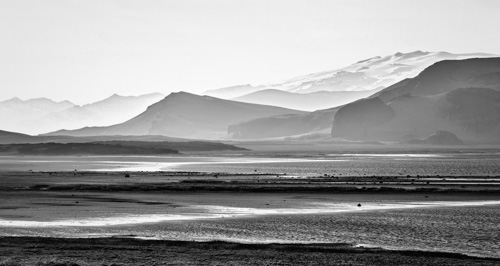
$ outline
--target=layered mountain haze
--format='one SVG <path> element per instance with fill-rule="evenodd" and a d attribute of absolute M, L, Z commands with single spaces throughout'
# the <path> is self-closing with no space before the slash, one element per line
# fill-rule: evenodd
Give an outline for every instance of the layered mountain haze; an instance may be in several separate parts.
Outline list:
<path fill-rule="evenodd" d="M 336 91 L 332 92 L 328 91 L 323 91 L 308 93 L 296 93 L 272 89 L 266 89 L 235 98 L 231 100 L 251 103 L 271 105 L 308 111 L 312 111 L 329 108 L 346 104 L 371 95 L 376 91 L 369 90 L 365 91 Z"/>
<path fill-rule="evenodd" d="M 24 134 L 13 132 L 0 130 L 0 144 L 11 143 L 28 143 L 32 141 L 36 140 L 36 137 Z"/>
<path fill-rule="evenodd" d="M 273 82 L 254 86 L 250 84 L 205 91 L 204 94 L 215 97 L 227 99 L 233 99 L 243 97 L 240 100 L 244 101 L 244 95 L 264 90 L 277 90 L 303 94 L 308 93 L 325 91 L 332 92 L 371 91 L 376 92 L 404 79 L 414 77 L 427 67 L 441 60 L 491 57 L 495 55 L 483 53 L 457 54 L 445 52 L 433 52 L 413 51 L 415 52 L 403 53 L 398 52 L 392 55 L 382 56 L 378 56 L 363 60 L 343 68 L 311 74 L 277 82 Z M 353 94 L 349 97 L 359 99 L 364 96 Z M 267 104 L 280 106 L 279 104 L 273 103 L 268 100 Z M 263 102 L 256 102 L 256 98 L 251 98 L 252 102 L 266 104 Z M 319 107 L 313 110 L 323 109 Z M 333 107 L 336 105 L 331 105 L 327 107 Z"/>
<path fill-rule="evenodd" d="M 461 59 L 483 57 L 491 57 L 494 55 L 481 53 L 461 54 L 454 54 L 446 52 L 431 52 L 416 51 L 408 53 L 398 53 L 381 57 L 379 56 L 363 60 L 349 66 L 340 69 L 307 75 L 282 82 L 265 86 L 269 88 L 279 89 L 291 92 L 306 93 L 321 91 L 353 91 L 380 90 L 404 79 L 411 78 L 415 76 L 427 67 L 439 61 L 453 59 Z"/>
<path fill-rule="evenodd" d="M 244 84 L 246 85 L 240 85 L 210 90 L 205 91 L 203 94 L 204 95 L 225 99 L 230 99 L 239 97 L 248 94 L 264 89 L 263 87 L 255 87 L 249 84 Z"/>
<path fill-rule="evenodd" d="M 42 98 L 24 101 L 15 98 L 0 103 L 2 130 L 34 134 L 53 132 L 45 135 L 92 136 L 157 135 L 182 138 L 211 139 L 231 138 L 236 139 L 258 139 L 292 137 L 301 137 L 332 132 L 332 122 L 335 117 L 333 137 L 343 139 L 365 141 L 403 141 L 411 139 L 422 139 L 440 130 L 449 131 L 468 141 L 477 138 L 481 140 L 494 140 L 494 130 L 483 125 L 467 125 L 468 131 L 464 133 L 455 123 L 440 119 L 451 108 L 469 108 L 461 114 L 464 120 L 470 112 L 495 120 L 485 114 L 486 110 L 496 111 L 494 102 L 488 102 L 486 98 L 496 99 L 495 93 L 486 89 L 497 90 L 499 82 L 498 63 L 494 60 L 482 59 L 458 60 L 439 60 L 491 56 L 487 54 L 454 54 L 443 52 L 417 52 L 401 53 L 363 60 L 345 68 L 308 75 L 280 82 L 254 86 L 248 84 L 207 91 L 206 93 L 231 100 L 180 92 L 171 94 L 167 97 L 158 93 L 136 96 L 124 96 L 114 95 L 101 101 L 80 106 L 67 101 L 57 102 Z M 471 106 L 457 104 L 459 97 L 473 97 L 484 110 L 475 112 Z M 414 129 L 410 130 L 403 125 L 412 121 Z M 381 125 L 392 127 L 384 131 Z M 483 133 L 470 133 L 485 129 Z M 459 88 L 466 89 L 461 91 L 451 92 Z"/>
<path fill-rule="evenodd" d="M 332 132 L 332 137 L 351 140 L 376 141 L 406 141 L 412 139 L 423 139 L 438 131 L 447 131 L 468 142 L 500 141 L 500 58 L 484 58 L 480 59 L 450 60 L 439 62 L 422 71 L 417 77 L 399 82 L 370 97 L 344 106 L 338 110 L 333 121 Z"/>
<path fill-rule="evenodd" d="M 439 61 L 447 59 L 457 59 L 491 57 L 492 55 L 483 53 L 455 54 L 444 52 L 428 52 L 417 51 L 409 53 L 396 53 L 392 55 L 381 57 L 375 57 L 360 61 L 350 66 L 337 70 L 318 73 L 300 77 L 279 83 L 262 85 L 258 87 L 259 91 L 234 99 L 249 102 L 272 104 L 279 106 L 290 106 L 297 103 L 297 109 L 312 110 L 319 110 L 309 114 L 293 115 L 264 118 L 232 125 L 228 130 L 229 137 L 239 139 L 256 139 L 286 137 L 320 133 L 331 131 L 331 124 L 336 113 L 342 105 L 347 104 L 374 94 L 382 89 L 400 81 L 416 76 L 427 67 Z M 347 93 L 336 98 L 333 93 L 330 106 L 325 100 L 329 96 L 323 97 L 316 102 L 318 108 L 314 108 L 314 104 L 309 105 L 307 101 L 315 93 L 320 96 L 325 90 L 330 92 Z M 300 96 L 304 95 L 303 101 L 298 103 L 293 101 Z M 495 80 L 493 75 L 489 77 L 476 77 L 480 79 Z M 284 94 L 279 91 L 286 91 Z"/>
<path fill-rule="evenodd" d="M 201 96 L 184 92 L 180 92 L 171 94 L 164 99 L 148 107 L 146 111 L 135 117 L 123 123 L 106 127 L 88 127 L 77 130 L 63 130 L 51 133 L 51 135 L 88 136 L 111 135 L 161 135 L 173 137 L 193 138 L 202 139 L 218 139 L 226 137 L 228 126 L 240 122 L 265 117 L 288 114 L 301 114 L 306 112 L 277 107 L 262 105 L 244 103 L 220 99 L 208 96 Z"/>
<path fill-rule="evenodd" d="M 263 139 L 284 137 L 288 137 L 292 136 L 297 137 L 305 135 L 311 135 L 327 133 L 331 131 L 331 123 L 335 114 L 340 107 L 330 108 L 331 109 L 319 110 L 314 112 L 301 114 L 293 114 L 260 118 L 230 125 L 228 128 L 228 137 L 234 139 Z"/>
<path fill-rule="evenodd" d="M 12 99 L 0 102 L 0 122 L 2 130 L 30 133 L 30 134 L 39 133 L 37 127 L 38 124 L 33 122 L 42 119 L 45 115 L 74 107 L 76 105 L 68 101 L 57 102 L 46 98 L 39 98 L 26 100 L 22 100 L 18 98 L 14 98 Z"/>
<path fill-rule="evenodd" d="M 72 103 L 68 101 L 56 102 L 45 98 L 28 100 L 24 101 L 16 99 L 0 102 L 0 110 L 2 114 L 0 121 L 2 125 L 2 129 L 30 134 L 39 134 L 61 129 L 74 129 L 89 126 L 102 126 L 115 124 L 125 121 L 142 112 L 150 105 L 163 99 L 165 95 L 158 93 L 136 96 L 126 96 L 114 95 L 101 101 L 81 106 Z"/>

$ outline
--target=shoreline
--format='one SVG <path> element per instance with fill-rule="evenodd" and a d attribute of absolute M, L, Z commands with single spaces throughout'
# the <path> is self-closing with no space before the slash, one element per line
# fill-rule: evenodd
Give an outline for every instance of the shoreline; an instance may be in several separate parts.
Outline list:
<path fill-rule="evenodd" d="M 0 265 L 29 265 L 49 259 L 53 262 L 66 263 L 60 265 L 99 265 L 116 263 L 114 265 L 164 265 L 181 264 L 194 265 L 215 263 L 228 264 L 262 265 L 268 263 L 274 263 L 286 265 L 299 265 L 313 261 L 320 264 L 359 263 L 356 265 L 386 265 L 390 264 L 407 265 L 494 265 L 500 264 L 500 259 L 496 258 L 474 256 L 458 253 L 411 250 L 394 250 L 342 243 L 281 244 L 277 243 L 254 244 L 219 241 L 199 241 L 146 240 L 128 237 L 76 238 L 14 237 L 0 237 Z M 55 264 L 40 264 L 44 265 L 57 265 Z"/>

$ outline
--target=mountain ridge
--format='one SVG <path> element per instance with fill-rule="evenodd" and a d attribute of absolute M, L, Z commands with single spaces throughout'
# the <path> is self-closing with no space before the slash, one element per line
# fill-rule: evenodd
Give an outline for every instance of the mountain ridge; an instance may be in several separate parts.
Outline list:
<path fill-rule="evenodd" d="M 306 112 L 271 106 L 245 103 L 215 98 L 216 97 L 202 96 L 185 92 L 177 92 L 169 95 L 162 100 L 149 106 L 144 112 L 122 123 L 106 127 L 86 127 L 78 130 L 68 131 L 61 131 L 52 132 L 45 135 L 67 135 L 76 136 L 99 135 L 161 135 L 173 137 L 181 137 L 215 139 L 226 137 L 227 126 L 233 123 L 262 117 L 292 113 L 300 114 Z"/>
<path fill-rule="evenodd" d="M 448 131 L 469 142 L 487 142 L 500 140 L 500 57 L 496 58 L 488 58 L 441 61 L 427 68 L 414 78 L 401 81 L 365 99 L 341 107 L 335 115 L 332 125 L 331 137 L 351 140 L 374 141 L 406 141 L 412 139 L 423 139 L 437 131 Z M 394 113 L 391 117 L 379 110 L 390 110 Z M 377 100 L 376 107 L 370 103 Z"/>
<path fill-rule="evenodd" d="M 492 57 L 497 55 L 484 53 L 473 53 L 455 54 L 447 52 L 425 52 L 419 50 L 411 52 L 405 53 L 398 52 L 394 54 L 383 56 L 377 56 L 362 60 L 348 66 L 332 70 L 318 72 L 292 78 L 280 81 L 261 84 L 253 86 L 249 84 L 206 91 L 203 93 L 225 99 L 236 98 L 254 92 L 266 89 L 276 89 L 284 91 L 299 93 L 307 93 L 319 91 L 352 91 L 381 90 L 391 85 L 407 78 L 411 78 L 415 76 L 427 67 L 439 61 L 450 59 L 458 59 Z M 245 90 L 237 91 L 236 89 L 243 88 L 244 86 Z M 231 93 L 226 95 L 225 91 Z M 236 90 L 231 91 L 232 88 Z"/>
<path fill-rule="evenodd" d="M 24 100 L 15 97 L 6 101 L 0 102 L 0 112 L 4 115 L 0 117 L 0 123 L 3 129 L 11 131 L 20 132 L 31 134 L 40 134 L 64 128 L 71 129 L 94 125 L 101 126 L 122 122 L 139 113 L 145 110 L 146 107 L 164 97 L 160 92 L 136 96 L 122 96 L 115 94 L 107 98 L 100 101 L 83 105 L 76 105 L 68 101 L 63 101 L 57 102 L 47 98 L 39 98 Z"/>

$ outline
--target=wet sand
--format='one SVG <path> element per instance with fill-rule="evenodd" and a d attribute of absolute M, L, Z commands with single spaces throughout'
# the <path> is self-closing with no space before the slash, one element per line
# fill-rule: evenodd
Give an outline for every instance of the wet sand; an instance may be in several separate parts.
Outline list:
<path fill-rule="evenodd" d="M 232 221 L 243 228 L 263 217 L 264 224 L 282 219 L 273 216 L 285 217 L 350 213 L 383 215 L 384 211 L 417 209 L 456 210 L 486 206 L 500 206 L 500 184 L 498 176 L 469 177 L 465 176 L 442 177 L 432 176 L 419 177 L 393 176 L 365 177 L 300 176 L 294 175 L 173 172 L 19 172 L 1 172 L 0 200 L 0 261 L 18 261 L 30 266 L 38 260 L 75 262 L 79 265 L 98 265 L 115 263 L 119 265 L 231 264 L 256 265 L 352 264 L 365 265 L 498 265 L 498 258 L 476 258 L 457 253 L 371 249 L 355 247 L 351 244 L 321 244 L 310 240 L 278 245 L 264 239 L 237 243 L 199 243 L 210 239 L 196 237 L 187 242 L 169 241 L 153 237 L 156 241 L 110 237 L 125 235 L 123 225 L 137 230 L 173 230 L 177 225 L 163 229 L 161 224 L 170 221 L 214 221 L 214 228 Z M 197 222 L 188 222 L 188 229 L 198 228 Z M 184 232 L 184 225 L 179 224 L 178 232 Z M 179 234 L 178 240 L 186 239 L 184 234 Z M 248 216 L 255 220 L 247 221 Z M 303 224 L 299 218 L 296 223 Z"/>

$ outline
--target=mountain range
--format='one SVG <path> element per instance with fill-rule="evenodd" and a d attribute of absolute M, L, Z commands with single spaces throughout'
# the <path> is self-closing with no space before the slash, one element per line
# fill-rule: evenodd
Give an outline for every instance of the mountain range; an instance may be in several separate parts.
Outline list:
<path fill-rule="evenodd" d="M 232 100 L 243 102 L 270 105 L 294 109 L 309 111 L 316 111 L 314 110 L 329 108 L 333 106 L 338 106 L 352 102 L 359 99 L 367 97 L 376 92 L 375 90 L 355 91 L 322 91 L 307 93 L 295 93 L 273 89 L 265 89 L 235 98 L 231 99 Z"/>
<path fill-rule="evenodd" d="M 372 141 L 403 141 L 411 139 L 424 139 L 438 131 L 445 131 L 453 133 L 459 138 L 470 142 L 479 141 L 500 141 L 500 58 L 476 58 L 463 60 L 445 60 L 437 63 L 427 68 L 414 78 L 403 80 L 367 98 L 343 106 L 337 111 L 333 120 L 332 131 L 332 137 L 353 140 Z"/>
<path fill-rule="evenodd" d="M 496 95 L 500 80 L 498 72 L 499 64 L 498 58 L 478 58 L 462 60 L 446 60 L 436 63 L 422 71 L 417 77 L 401 81 L 379 92 L 375 93 L 367 99 L 362 99 L 346 105 L 317 111 L 311 113 L 263 118 L 232 125 L 228 128 L 228 135 L 233 138 L 240 139 L 260 139 L 323 133 L 331 131 L 334 138 L 341 138 L 349 140 L 370 141 L 375 140 L 400 141 L 410 139 L 423 139 L 440 130 L 444 130 L 452 132 L 464 139 L 486 141 L 495 139 L 495 129 L 483 129 L 479 126 L 471 124 L 480 121 L 487 121 L 485 125 L 489 123 L 495 128 L 500 122 L 496 121 L 495 114 L 500 114 L 496 109 L 499 103 L 496 99 Z M 441 121 L 433 117 L 442 117 L 445 113 L 457 120 L 460 113 L 463 125 L 468 118 L 468 124 L 459 126 L 469 128 L 466 135 L 464 131 L 455 128 L 458 122 L 452 124 L 449 120 Z M 418 128 L 411 132 L 423 132 L 421 133 L 399 133 L 398 138 L 393 134 L 402 128 L 391 124 L 382 124 L 390 119 L 395 123 L 405 123 L 408 127 L 412 126 Z M 474 130 L 484 132 L 470 133 Z M 456 89 L 462 89 L 452 93 Z M 381 132 L 376 134 L 372 132 Z"/>
<path fill-rule="evenodd" d="M 348 103 L 354 100 L 360 99 L 383 89 L 406 78 L 413 78 L 427 67 L 442 60 L 491 57 L 495 55 L 483 53 L 457 54 L 445 52 L 431 52 L 415 51 L 407 53 L 397 53 L 385 56 L 378 56 L 359 61 L 351 65 L 338 69 L 311 74 L 282 81 L 269 83 L 253 86 L 249 84 L 205 91 L 204 94 L 215 97 L 253 103 L 274 105 L 289 108 L 293 108 L 287 102 L 275 96 L 276 90 L 289 92 L 286 97 L 291 98 L 293 94 L 297 94 L 294 99 L 304 95 L 305 101 L 292 109 L 306 110 L 310 111 L 334 107 Z M 312 99 L 317 100 L 319 95 L 307 95 L 316 92 L 345 92 L 341 94 L 322 94 L 326 98 L 317 102 L 312 102 Z M 328 105 L 326 100 L 330 100 L 332 104 Z M 363 91 L 372 93 L 359 93 Z M 260 90 L 260 94 L 254 94 Z"/>
<path fill-rule="evenodd" d="M 229 125 L 249 120 L 265 117 L 288 114 L 301 114 L 306 112 L 301 111 L 272 106 L 244 103 L 221 99 L 208 96 L 201 96 L 184 92 L 172 93 L 164 99 L 148 107 L 147 110 L 135 117 L 123 123 L 105 127 L 87 127 L 76 130 L 60 130 L 46 135 L 92 136 L 103 135 L 163 135 L 173 137 L 179 137 L 197 139 L 216 139 L 225 138 L 227 134 L 227 129 Z"/>
<path fill-rule="evenodd" d="M 0 111 L 6 114 L 4 130 L 26 132 L 50 132 L 37 139 L 91 138 L 100 137 L 107 140 L 122 139 L 126 137 L 166 136 L 177 138 L 204 139 L 241 139 L 302 138 L 330 136 L 337 139 L 353 141 L 380 141 L 403 142 L 414 139 L 421 140 L 428 138 L 437 132 L 448 132 L 468 142 L 500 141 L 500 95 L 500 58 L 484 58 L 488 54 L 463 54 L 459 55 L 442 52 L 434 53 L 417 51 L 412 53 L 370 58 L 340 70 L 314 74 L 278 83 L 254 87 L 250 85 L 237 86 L 211 91 L 212 94 L 231 95 L 231 100 L 182 92 L 172 93 L 166 97 L 158 93 L 132 97 L 114 95 L 100 102 L 79 106 L 67 101 L 57 102 L 42 98 L 24 101 L 15 98 L 0 103 Z M 7 118 L 19 118 L 17 126 L 26 130 L 12 130 Z M 438 60 L 444 58 L 459 58 L 471 56 L 476 58 L 454 60 Z M 395 80 L 399 80 L 384 88 L 378 86 Z M 33 142 L 32 136 L 15 136 Z"/>
<path fill-rule="evenodd" d="M 58 130 L 63 128 L 68 129 L 74 129 L 86 126 L 101 126 L 119 123 L 124 121 L 142 112 L 150 105 L 166 97 L 159 93 L 153 93 L 139 96 L 127 96 L 113 95 L 101 101 L 80 106 L 72 103 L 68 101 L 56 102 L 50 99 L 42 98 L 27 100 L 22 100 L 15 98 L 6 101 L 0 102 L 0 122 L 3 130 L 19 132 L 30 134 L 38 134 Z"/>

